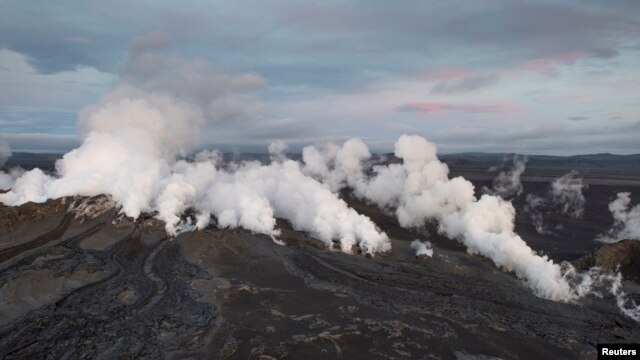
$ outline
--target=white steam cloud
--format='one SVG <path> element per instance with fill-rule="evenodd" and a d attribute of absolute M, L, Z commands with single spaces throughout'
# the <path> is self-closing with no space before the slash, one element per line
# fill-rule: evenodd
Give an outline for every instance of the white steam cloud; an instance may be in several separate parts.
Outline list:
<path fill-rule="evenodd" d="M 424 242 L 417 239 L 413 241 L 412 241 L 410 245 L 412 249 L 416 251 L 415 255 L 419 257 L 420 256 L 426 256 L 430 258 L 433 256 L 433 249 L 431 243 L 428 241 L 424 241 Z"/>
<path fill-rule="evenodd" d="M 546 256 L 540 256 L 528 246 L 524 240 L 514 232 L 515 209 L 512 204 L 495 195 L 484 195 L 477 199 L 474 195 L 474 186 L 462 177 L 448 178 L 448 166 L 437 159 L 435 146 L 419 136 L 402 135 L 395 144 L 395 156 L 403 160 L 401 164 L 377 165 L 365 170 L 364 164 L 370 160 L 369 150 L 359 139 L 351 139 L 340 147 L 332 144 L 327 145 L 322 148 L 308 147 L 303 150 L 304 171 L 316 177 L 334 189 L 344 186 L 352 187 L 355 196 L 373 203 L 386 210 L 394 212 L 403 227 L 419 227 L 431 222 L 436 222 L 440 233 L 450 238 L 459 240 L 466 246 L 469 253 L 487 256 L 498 266 L 513 272 L 527 284 L 538 296 L 558 301 L 573 301 L 603 287 L 613 292 L 613 276 L 597 272 L 579 273 L 568 263 L 556 264 Z M 427 252 L 426 244 L 414 241 L 411 246 L 418 251 Z M 517 162 L 515 173 L 522 174 L 524 163 L 523 158 Z M 627 304 L 625 294 L 618 292 L 621 304 Z M 519 179 L 519 174 L 510 179 Z M 631 309 L 636 305 L 625 305 Z"/>
<path fill-rule="evenodd" d="M 613 216 L 614 220 L 614 224 L 611 229 L 604 234 L 598 235 L 597 240 L 609 243 L 615 242 L 626 239 L 633 239 L 640 240 L 640 204 L 630 208 L 631 200 L 630 193 L 626 192 L 617 193 L 617 198 L 609 204 L 609 209 Z"/>
<path fill-rule="evenodd" d="M 528 159 L 523 155 L 514 154 L 512 158 L 513 166 L 508 172 L 500 172 L 493 182 L 493 188 L 491 189 L 484 187 L 483 191 L 488 194 L 500 196 L 504 199 L 507 199 L 514 196 L 518 196 L 522 193 L 523 189 L 521 181 L 521 176 L 524 172 L 526 163 Z"/>
<path fill-rule="evenodd" d="M 552 181 L 548 191 L 542 196 L 531 194 L 527 194 L 526 199 L 525 212 L 529 213 L 533 225 L 538 233 L 543 234 L 548 234 L 552 232 L 545 227 L 545 214 L 555 213 L 559 212 L 575 219 L 580 219 L 583 215 L 586 201 L 583 190 L 588 188 L 588 185 L 583 182 L 581 178 L 576 178 L 577 172 L 572 171 Z"/>
<path fill-rule="evenodd" d="M 437 159 L 435 146 L 419 136 L 402 135 L 395 144 L 395 155 L 403 160 L 402 164 L 379 165 L 373 167 L 371 176 L 365 175 L 361 163 L 369 157 L 369 151 L 361 141 L 356 139 L 346 142 L 336 153 L 335 158 L 327 156 L 313 156 L 310 163 L 308 156 L 303 157 L 307 171 L 334 184 L 345 183 L 352 187 L 356 195 L 387 209 L 393 209 L 401 225 L 405 227 L 421 226 L 431 221 L 437 221 L 441 233 L 464 243 L 470 253 L 487 256 L 499 266 L 516 273 L 540 296 L 556 300 L 571 300 L 578 296 L 563 276 L 560 266 L 544 256 L 537 255 L 514 231 L 515 210 L 511 204 L 496 196 L 484 195 L 479 199 L 475 198 L 473 185 L 461 177 L 448 179 L 449 167 Z M 322 151 L 306 148 L 303 154 L 323 154 Z M 332 160 L 321 167 L 316 161 L 322 158 Z M 334 171 L 324 171 L 325 167 Z"/>
<path fill-rule="evenodd" d="M 0 168 L 3 167 L 8 159 L 12 154 L 9 144 L 0 137 Z"/>
<path fill-rule="evenodd" d="M 582 218 L 584 211 L 584 206 L 586 201 L 582 191 L 589 187 L 585 184 L 584 184 L 581 178 L 576 178 L 577 172 L 573 171 L 553 181 L 551 185 L 551 192 L 550 190 L 551 201 L 556 205 L 560 206 L 562 213 L 566 214 L 573 218 Z"/>
<path fill-rule="evenodd" d="M 540 209 L 547 206 L 546 198 L 531 194 L 527 194 L 526 198 L 526 202 L 524 207 L 524 211 L 530 215 L 531 224 L 533 225 L 537 233 L 542 234 L 549 234 L 553 233 L 545 227 L 545 221 L 544 212 Z"/>
<path fill-rule="evenodd" d="M 24 173 L 23 169 L 19 167 L 15 167 L 6 172 L 2 168 L 6 163 L 7 160 L 11 157 L 12 153 L 9 144 L 0 136 L 0 190 L 6 190 L 10 189 L 13 185 L 16 179 Z"/>
<path fill-rule="evenodd" d="M 157 212 L 157 218 L 166 222 L 166 231 L 171 235 L 197 227 L 204 228 L 215 215 L 218 227 L 240 227 L 277 238 L 276 217 L 288 219 L 295 229 L 307 231 L 331 247 L 336 240 L 343 251 L 350 252 L 356 244 L 367 254 L 390 250 L 390 240 L 370 219 L 357 213 L 327 187 L 302 172 L 299 163 L 284 158 L 284 142 L 276 142 L 269 147 L 273 160 L 269 165 L 251 162 L 221 166 L 219 152 L 205 152 L 197 154 L 193 162 L 175 159 L 192 151 L 204 126 L 222 124 L 252 108 L 252 98 L 245 93 L 265 81 L 255 74 L 245 74 L 234 78 L 213 73 L 204 63 L 173 58 L 169 60 L 144 52 L 167 44 L 160 34 L 134 41 L 131 60 L 123 81 L 94 105 L 81 112 L 78 124 L 83 140 L 81 146 L 64 155 L 56 164 L 56 176 L 50 176 L 35 168 L 17 179 L 11 191 L 0 195 L 0 201 L 10 206 L 73 195 L 91 196 L 109 194 L 126 215 L 135 218 L 144 212 Z M 194 210 L 196 219 L 182 219 L 186 210 Z"/>

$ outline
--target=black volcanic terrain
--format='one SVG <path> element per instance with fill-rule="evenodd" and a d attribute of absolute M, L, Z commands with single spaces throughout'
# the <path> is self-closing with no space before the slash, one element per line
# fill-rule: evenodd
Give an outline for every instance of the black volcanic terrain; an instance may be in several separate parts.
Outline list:
<path fill-rule="evenodd" d="M 342 192 L 342 197 L 357 211 L 370 217 L 392 238 L 392 251 L 375 257 L 344 254 L 279 220 L 284 246 L 277 245 L 269 237 L 242 230 L 208 228 L 167 238 L 163 224 L 147 213 L 135 221 L 119 214 L 106 197 L 56 199 L 43 204 L 28 203 L 18 207 L 0 206 L 0 359 L 82 358 L 99 359 L 128 358 L 286 359 L 328 358 L 361 359 L 596 359 L 596 343 L 640 343 L 640 325 L 620 312 L 611 296 L 588 297 L 571 304 L 541 299 L 512 274 L 502 271 L 485 257 L 469 255 L 459 243 L 436 235 L 432 228 L 418 232 L 400 227 L 395 218 Z M 523 176 L 524 194 L 514 200 L 517 211 L 516 230 L 531 247 L 558 261 L 564 260 L 587 266 L 598 261 L 624 261 L 625 290 L 638 300 L 640 296 L 640 267 L 637 241 L 623 243 L 624 248 L 596 252 L 602 245 L 593 239 L 614 223 L 607 206 L 620 191 L 630 192 L 635 202 L 640 198 L 640 175 L 623 165 L 620 170 L 577 168 L 587 184 L 584 216 L 580 220 L 555 215 L 548 218 L 551 234 L 538 235 L 523 207 L 525 193 L 542 194 L 552 179 L 572 170 L 573 166 L 530 167 Z M 464 157 L 445 159 L 452 166 L 452 175 L 462 175 L 473 182 L 477 190 L 489 185 L 496 172 L 487 172 L 486 163 L 465 163 Z M 426 230 L 434 248 L 433 258 L 417 258 L 408 244 L 419 236 L 423 237 Z"/>

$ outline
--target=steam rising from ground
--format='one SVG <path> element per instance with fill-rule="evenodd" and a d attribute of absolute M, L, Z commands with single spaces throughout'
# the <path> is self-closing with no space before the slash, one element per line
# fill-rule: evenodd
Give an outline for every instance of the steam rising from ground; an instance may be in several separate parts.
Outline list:
<path fill-rule="evenodd" d="M 584 184 L 581 178 L 576 178 L 577 172 L 571 170 L 571 172 L 553 181 L 551 187 L 550 195 L 553 203 L 561 207 L 562 213 L 574 218 L 581 218 L 584 212 L 584 205 L 586 201 L 582 191 L 589 187 L 585 184 Z"/>
<path fill-rule="evenodd" d="M 412 240 L 411 245 L 410 245 L 412 249 L 416 250 L 416 256 L 426 256 L 430 258 L 433 256 L 433 249 L 431 244 L 428 240 L 423 242 L 417 239 L 413 241 Z"/>
<path fill-rule="evenodd" d="M 640 240 L 640 204 L 630 208 L 631 200 L 630 193 L 626 192 L 617 193 L 617 198 L 608 205 L 614 219 L 614 224 L 608 232 L 597 237 L 597 240 L 609 243 L 615 242 L 626 239 L 635 239 Z"/>
<path fill-rule="evenodd" d="M 256 162 L 232 163 L 223 168 L 217 152 L 200 152 L 193 162 L 175 159 L 188 153 L 198 141 L 198 134 L 205 126 L 220 124 L 239 114 L 240 109 L 251 108 L 252 99 L 245 92 L 264 80 L 254 74 L 244 74 L 234 77 L 214 73 L 202 62 L 191 62 L 175 58 L 166 59 L 147 53 L 166 43 L 166 39 L 156 34 L 133 43 L 130 62 L 123 81 L 94 105 L 81 112 L 78 125 L 83 141 L 80 147 L 67 153 L 56 164 L 56 176 L 50 176 L 37 169 L 28 172 L 16 180 L 10 192 L 0 195 L 0 201 L 9 205 L 18 205 L 29 201 L 43 202 L 51 198 L 79 195 L 86 196 L 109 194 L 126 215 L 137 219 L 142 212 L 156 212 L 158 218 L 166 223 L 166 230 L 171 236 L 185 230 L 205 227 L 214 215 L 218 227 L 242 227 L 252 231 L 277 237 L 276 216 L 289 220 L 295 229 L 309 232 L 329 245 L 336 239 L 344 252 L 351 252 L 354 245 L 359 245 L 364 252 L 371 253 L 390 250 L 390 240 L 370 219 L 357 213 L 327 187 L 302 173 L 299 162 L 288 160 L 283 155 L 285 144 L 280 142 L 270 145 L 274 162 L 266 166 Z M 196 212 L 195 219 L 182 220 L 182 215 L 188 208 Z"/>
<path fill-rule="evenodd" d="M 519 196 L 522 192 L 523 188 L 521 181 L 521 175 L 524 173 L 527 160 L 527 157 L 523 155 L 514 154 L 512 158 L 513 166 L 508 172 L 500 172 L 498 176 L 494 180 L 492 189 L 485 187 L 483 189 L 485 193 L 499 196 L 505 199 L 515 196 Z"/>
<path fill-rule="evenodd" d="M 11 155 L 11 150 L 8 143 L 6 142 L 1 138 L 0 139 L 0 167 L 3 167 L 6 162 Z"/>
<path fill-rule="evenodd" d="M 7 160 L 11 155 L 11 151 L 9 145 L 0 138 L 0 169 L 3 167 Z M 0 190 L 5 190 L 11 188 L 13 181 L 12 177 L 8 174 L 1 170 L 0 171 Z"/>
<path fill-rule="evenodd" d="M 474 195 L 474 186 L 462 177 L 448 178 L 449 167 L 437 159 L 435 146 L 419 136 L 402 135 L 395 144 L 395 155 L 403 160 L 403 164 L 392 164 L 373 167 L 371 177 L 366 176 L 360 164 L 369 158 L 369 150 L 360 140 L 354 139 L 348 141 L 335 152 L 323 151 L 306 148 L 302 155 L 308 172 L 328 182 L 332 186 L 343 183 L 353 187 L 355 195 L 394 212 L 403 227 L 422 226 L 429 222 L 437 222 L 439 232 L 451 238 L 457 239 L 466 245 L 469 253 L 487 256 L 497 265 L 515 273 L 526 281 L 531 288 L 540 296 L 556 300 L 570 300 L 578 296 L 564 277 L 560 267 L 545 256 L 539 256 L 513 231 L 515 211 L 511 204 L 496 196 L 484 195 L 478 200 Z M 329 160 L 323 165 L 318 162 L 323 159 Z M 333 145 L 326 148 L 333 149 Z"/>
<path fill-rule="evenodd" d="M 6 172 L 2 170 L 3 166 L 5 165 L 7 160 L 11 157 L 12 153 L 8 143 L 6 142 L 0 136 L 0 190 L 7 190 L 11 188 L 16 179 L 24 173 L 23 169 L 19 167 L 15 167 Z"/>
<path fill-rule="evenodd" d="M 37 168 L 18 178 L 11 192 L 0 195 L 0 201 L 10 205 L 18 205 L 29 201 L 42 202 L 50 198 L 77 195 L 92 196 L 109 193 L 127 216 L 136 218 L 143 212 L 155 211 L 159 219 L 165 221 L 167 233 L 174 235 L 181 230 L 207 226 L 211 215 L 216 216 L 218 227 L 242 227 L 255 232 L 277 236 L 275 216 L 289 220 L 296 229 L 308 231 L 331 246 L 332 240 L 339 240 L 342 251 L 351 252 L 353 246 L 358 245 L 367 253 L 386 251 L 390 248 L 389 239 L 368 218 L 357 213 L 321 183 L 303 174 L 298 162 L 285 159 L 281 154 L 273 154 L 278 158 L 268 165 L 252 162 L 231 164 L 227 170 L 221 167 L 219 155 L 213 151 L 197 154 L 194 162 L 174 161 L 176 155 L 187 151 L 196 138 L 196 133 L 203 118 L 198 108 L 165 94 L 151 93 L 123 84 L 104 97 L 98 105 L 84 112 L 79 123 L 88 132 L 82 145 L 64 156 L 56 165 L 58 177 L 47 176 Z M 181 216 L 188 208 L 197 211 L 195 223 L 181 221 Z M 271 146 L 273 151 L 283 151 L 282 143 Z"/>
<path fill-rule="evenodd" d="M 525 211 L 529 213 L 533 225 L 538 233 L 543 234 L 548 234 L 552 232 L 545 227 L 545 215 L 561 213 L 575 219 L 582 218 L 584 211 L 584 206 L 586 201 L 583 190 L 588 188 L 588 185 L 583 183 L 582 179 L 576 177 L 577 171 L 572 171 L 552 181 L 548 191 L 542 196 L 527 193 Z"/>
<path fill-rule="evenodd" d="M 512 204 L 495 195 L 484 195 L 477 199 L 474 195 L 474 187 L 470 182 L 460 177 L 449 179 L 447 166 L 437 159 L 435 146 L 419 136 L 402 135 L 395 144 L 395 156 L 403 160 L 401 164 L 376 165 L 369 170 L 364 165 L 371 159 L 367 146 L 358 139 L 352 139 L 339 146 L 330 144 L 320 148 L 308 147 L 303 150 L 304 171 L 321 180 L 333 189 L 350 186 L 356 196 L 395 214 L 403 227 L 418 227 L 433 222 L 437 223 L 439 232 L 448 237 L 463 242 L 470 254 L 479 254 L 489 258 L 497 265 L 516 274 L 539 296 L 554 300 L 572 301 L 600 289 L 604 288 L 619 298 L 619 306 L 628 306 L 622 310 L 628 312 L 637 311 L 635 304 L 629 305 L 625 295 L 614 284 L 615 276 L 600 273 L 596 270 L 586 273 L 578 273 L 569 263 L 557 264 L 547 257 L 538 255 L 514 231 L 515 210 Z M 552 192 L 559 199 L 563 199 L 567 188 L 574 189 L 575 182 L 566 177 L 558 181 Z M 524 159 L 517 161 L 515 173 L 522 174 L 524 163 Z M 418 251 L 425 250 L 422 243 L 413 242 L 412 247 Z M 519 174 L 508 178 L 519 181 Z"/>

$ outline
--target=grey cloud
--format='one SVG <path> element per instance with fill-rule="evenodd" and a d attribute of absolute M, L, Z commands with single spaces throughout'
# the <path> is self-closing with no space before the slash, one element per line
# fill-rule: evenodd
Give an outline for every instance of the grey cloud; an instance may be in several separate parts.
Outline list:
<path fill-rule="evenodd" d="M 572 116 L 568 118 L 569 120 L 576 121 L 581 121 L 589 119 L 588 117 L 584 116 Z"/>
<path fill-rule="evenodd" d="M 610 48 L 597 48 L 595 49 L 591 49 L 589 52 L 592 56 L 596 58 L 607 59 L 613 58 L 619 55 L 619 53 L 617 50 Z"/>
<path fill-rule="evenodd" d="M 542 138 L 565 138 L 569 135 L 575 137 L 579 135 L 583 136 L 616 135 L 639 131 L 640 129 L 640 121 L 631 122 L 616 124 L 603 123 L 589 126 L 582 126 L 572 125 L 568 126 L 559 124 L 549 124 L 522 128 L 518 127 L 501 128 L 498 132 L 494 129 L 475 127 L 463 127 L 450 128 L 440 133 L 437 139 L 455 142 L 465 142 L 484 138 L 499 141 L 514 141 L 535 139 Z"/>
<path fill-rule="evenodd" d="M 75 127 L 76 112 L 56 109 L 19 107 L 12 107 L 0 106 L 0 129 L 5 132 L 45 132 L 53 129 L 57 132 L 65 131 L 68 132 L 73 132 Z"/>
<path fill-rule="evenodd" d="M 91 66 L 101 69 L 115 70 L 114 64 L 118 64 L 122 51 L 113 51 L 117 46 L 121 46 L 123 35 L 116 26 L 99 26 L 100 21 L 96 15 L 89 12 L 76 16 L 65 14 L 69 8 L 60 3 L 54 5 L 45 3 L 3 2 L 0 6 L 0 13 L 4 14 L 0 22 L 0 46 L 25 54 L 30 62 L 40 73 L 49 74 L 64 71 L 73 70 L 81 66 Z M 81 5 L 72 12 L 81 11 Z"/>
<path fill-rule="evenodd" d="M 496 74 L 490 74 L 486 75 L 476 75 L 466 76 L 460 79 L 450 81 L 440 82 L 434 86 L 431 92 L 435 94 L 440 93 L 457 93 L 474 91 L 494 84 L 499 81 L 499 76 Z"/>
<path fill-rule="evenodd" d="M 479 3 L 475 1 L 389 3 L 385 1 L 324 2 L 313 4 L 284 0 L 270 2 L 246 1 L 184 5 L 146 1 L 133 3 L 116 0 L 89 4 L 63 1 L 54 3 L 6 2 L 0 4 L 0 46 L 24 53 L 42 74 L 90 66 L 113 73 L 120 73 L 127 82 L 149 90 L 169 88 L 175 96 L 197 100 L 210 115 L 230 128 L 213 137 L 215 141 L 234 141 L 247 144 L 282 137 L 301 142 L 331 137 L 335 139 L 346 134 L 367 137 L 373 144 L 387 144 L 388 129 L 382 124 L 373 124 L 375 120 L 336 115 L 326 120 L 332 125 L 321 124 L 322 114 L 309 114 L 316 123 L 298 119 L 283 123 L 290 115 L 286 111 L 270 116 L 267 102 L 283 110 L 288 100 L 318 97 L 318 93 L 341 94 L 367 90 L 372 83 L 392 86 L 406 81 L 413 82 L 426 72 L 443 68 L 459 68 L 475 75 L 436 84 L 432 93 L 461 95 L 509 80 L 500 70 L 538 61 L 561 65 L 592 58 L 600 62 L 588 68 L 598 70 L 619 53 L 629 54 L 640 33 L 637 2 L 570 2 L 532 1 Z M 518 146 L 553 149 L 588 147 L 580 137 L 598 143 L 609 136 L 610 149 L 629 152 L 635 146 L 626 140 L 629 133 L 601 135 L 563 130 L 574 142 L 561 140 L 553 128 L 542 127 L 533 129 L 507 129 L 513 138 L 493 135 L 494 130 L 472 133 L 467 145 L 457 139 L 468 137 L 454 128 L 437 134 L 438 141 L 451 141 L 452 146 L 517 150 Z M 506 117 L 504 108 L 494 105 L 473 105 L 483 100 L 453 98 L 422 106 L 421 113 L 443 110 L 457 123 L 479 113 L 477 124 L 493 115 Z M 35 134 L 61 130 L 54 123 L 57 119 L 68 128 L 71 124 L 70 115 L 57 115 L 53 120 L 37 119 L 40 123 L 24 123 L 23 131 Z M 414 119 L 421 115 L 414 112 L 396 112 L 383 121 Z M 159 52 L 185 54 L 199 58 L 187 61 L 174 57 L 159 56 Z M 130 44 L 130 39 L 150 31 L 155 32 Z M 564 122 L 588 125 L 572 116 L 573 120 Z M 21 131 L 18 123 L 13 122 L 12 132 Z M 262 94 L 268 83 L 271 91 Z M 415 127 L 425 129 L 423 124 L 416 123 Z M 400 104 L 412 99 L 399 99 Z"/>
<path fill-rule="evenodd" d="M 615 124 L 604 123 L 588 126 L 553 124 L 523 128 L 514 127 L 501 129 L 462 127 L 451 128 L 432 134 L 431 138 L 437 143 L 442 145 L 445 151 L 516 151 L 530 154 L 534 153 L 547 154 L 578 154 L 608 152 L 628 154 L 633 153 L 640 153 L 640 146 L 637 141 L 637 134 L 640 130 L 640 121 Z"/>
<path fill-rule="evenodd" d="M 257 96 L 257 92 L 268 85 L 266 80 L 257 73 L 243 73 L 236 75 L 230 75 L 216 70 L 201 58 L 187 59 L 182 57 L 156 54 L 155 51 L 169 48 L 174 41 L 167 35 L 160 32 L 154 32 L 147 35 L 134 39 L 131 44 L 131 53 L 121 76 L 123 82 L 136 86 L 148 91 L 158 91 L 166 93 L 186 101 L 195 103 L 210 123 L 219 125 L 236 126 L 240 123 L 253 122 L 265 114 L 266 106 Z"/>
<path fill-rule="evenodd" d="M 74 135 L 58 135 L 43 133 L 6 133 L 4 136 L 9 145 L 13 151 L 44 152 L 59 153 L 66 152 L 71 149 L 77 147 L 80 143 L 79 139 Z"/>
<path fill-rule="evenodd" d="M 131 51 L 135 53 L 138 52 L 144 52 L 155 51 L 165 49 L 173 46 L 174 42 L 172 38 L 164 32 L 158 31 L 154 31 L 146 35 L 136 38 L 131 42 L 130 47 Z"/>
<path fill-rule="evenodd" d="M 74 4 L 39 5 L 38 11 L 28 11 L 28 5 L 4 4 L 1 9 L 9 20 L 0 22 L 0 44 L 26 54 L 41 72 L 53 72 L 87 65 L 112 71 L 125 55 L 124 46 L 130 37 L 156 29 L 161 29 L 176 39 L 180 49 L 226 66 L 260 71 L 273 83 L 321 84 L 332 87 L 351 86 L 385 76 L 408 76 L 427 67 L 451 66 L 451 57 L 458 54 L 455 66 L 499 68 L 522 61 L 549 58 L 561 61 L 568 53 L 579 53 L 586 57 L 606 59 L 615 56 L 623 39 L 632 39 L 638 36 L 638 20 L 622 5 L 611 7 L 596 3 L 587 8 L 579 4 L 545 3 L 534 1 L 482 4 L 471 1 L 405 3 L 402 7 L 386 2 L 355 1 L 348 4 L 323 3 L 316 5 L 287 1 L 269 3 L 240 1 L 236 3 L 208 4 L 186 9 L 180 5 L 157 6 L 155 2 L 134 4 L 112 1 L 93 6 Z M 167 46 L 166 37 L 156 36 L 134 46 L 148 50 Z M 477 80 L 461 85 L 460 89 L 478 86 Z M 76 16 L 65 16 L 64 10 L 71 11 Z"/>
<path fill-rule="evenodd" d="M 558 58 L 562 61 L 562 56 L 573 53 L 582 53 L 588 56 L 599 58 L 609 58 L 615 55 L 619 36 L 628 37 L 638 33 L 638 20 L 621 12 L 612 12 L 600 6 L 583 7 L 576 3 L 572 5 L 556 3 L 532 2 L 508 2 L 495 9 L 488 8 L 484 11 L 471 11 L 449 21 L 444 29 L 453 29 L 449 36 L 466 43 L 471 42 L 503 48 L 508 47 L 514 56 L 519 53 L 523 58 Z"/>

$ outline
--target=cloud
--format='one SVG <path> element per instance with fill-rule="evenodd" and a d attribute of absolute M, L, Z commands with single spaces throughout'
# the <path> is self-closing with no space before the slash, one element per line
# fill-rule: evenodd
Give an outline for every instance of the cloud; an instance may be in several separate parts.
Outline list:
<path fill-rule="evenodd" d="M 598 114 L 606 110 L 627 112 L 629 121 L 638 113 L 632 86 L 624 85 L 627 90 L 611 91 L 588 83 L 593 71 L 610 72 L 598 78 L 615 84 L 637 73 L 637 47 L 632 46 L 640 33 L 635 13 L 637 6 L 630 1 L 614 5 L 592 2 L 587 7 L 575 3 L 495 2 L 481 6 L 473 1 L 415 2 L 399 5 L 358 1 L 343 3 L 301 4 L 278 0 L 268 5 L 248 2 L 204 3 L 191 7 L 145 2 L 130 4 L 117 0 L 67 6 L 65 0 L 54 5 L 7 1 L 0 6 L 8 21 L 0 23 L 0 48 L 21 55 L 30 74 L 12 69 L 10 82 L 4 73 L 0 97 L 7 106 L 30 106 L 45 116 L 45 107 L 74 112 L 91 103 L 115 82 L 116 75 L 129 71 L 134 84 L 146 83 L 145 66 L 152 72 L 172 67 L 171 55 L 156 62 L 158 55 L 187 54 L 194 69 L 197 62 L 209 63 L 210 72 L 222 74 L 258 74 L 264 85 L 212 104 L 211 111 L 235 126 L 237 131 L 205 131 L 212 143 L 236 141 L 244 147 L 259 141 L 261 150 L 285 128 L 267 124 L 278 119 L 301 123 L 283 135 L 293 141 L 361 136 L 376 144 L 386 143 L 388 151 L 400 130 L 389 131 L 391 121 L 399 128 L 420 129 L 429 134 L 443 130 L 441 124 L 419 123 L 419 111 L 396 112 L 397 105 L 420 103 L 425 93 L 435 96 L 425 101 L 453 105 L 427 114 L 456 127 L 472 123 L 499 132 L 505 127 L 547 123 L 573 115 L 587 113 L 591 121 L 605 121 Z M 60 127 L 43 124 L 39 129 L 16 126 L 10 132 L 62 132 Z M 594 101 L 587 105 L 560 96 L 574 93 Z M 423 74 L 431 74 L 457 68 L 447 76 L 425 80 Z M 54 117 L 71 133 L 72 117 Z M 520 96 L 533 89 L 541 90 L 537 98 Z M 622 146 L 611 140 L 606 151 L 617 151 Z M 522 113 L 502 108 L 509 104 L 518 104 Z M 133 37 L 153 31 L 126 48 Z M 562 151 L 563 142 L 546 149 Z M 180 79 L 157 79 L 168 83 Z M 490 151 L 507 146 L 499 143 Z M 201 82 L 199 92 L 204 93 L 206 88 Z M 22 76 L 19 86 L 12 82 Z M 90 86 L 100 82 L 102 89 Z M 251 126 L 246 118 L 256 119 Z M 523 151 L 513 147 L 507 151 Z"/>
<path fill-rule="evenodd" d="M 132 41 L 130 45 L 130 50 L 134 53 L 155 51 L 170 48 L 174 43 L 173 39 L 165 33 L 160 31 L 155 31 L 145 35 L 137 38 Z"/>
<path fill-rule="evenodd" d="M 132 49 L 122 75 L 123 81 L 139 87 L 147 91 L 160 91 L 167 92 L 174 96 L 196 103 L 211 122 L 222 123 L 246 121 L 253 122 L 264 113 L 265 105 L 254 95 L 268 84 L 266 80 L 258 74 L 250 72 L 232 76 L 212 69 L 207 62 L 200 58 L 190 59 L 173 56 L 163 56 L 154 53 L 161 48 L 166 48 L 171 45 L 172 41 L 166 34 L 155 32 L 148 35 L 134 39 L 131 44 Z"/>
<path fill-rule="evenodd" d="M 114 51 L 119 41 L 123 39 L 121 31 L 116 30 L 114 24 L 107 28 L 103 27 L 105 19 L 101 20 L 82 6 L 75 9 L 82 15 L 74 16 L 69 16 L 69 7 L 62 4 L 55 6 L 28 4 L 4 3 L 0 10 L 13 20 L 0 22 L 0 47 L 12 50 L 26 55 L 27 61 L 41 74 L 54 74 L 59 72 L 70 71 L 83 67 L 90 67 L 106 71 L 115 71 L 115 67 L 121 56 L 122 51 Z M 37 5 L 39 11 L 34 11 Z"/>
<path fill-rule="evenodd" d="M 481 6 L 470 1 L 452 1 L 445 4 L 431 3 L 407 3 L 400 7 L 389 4 L 358 1 L 342 4 L 331 3 L 302 5 L 284 1 L 276 1 L 269 5 L 243 2 L 202 4 L 188 9 L 178 5 L 147 3 L 128 4 L 126 13 L 117 10 L 126 5 L 119 1 L 106 1 L 100 4 L 77 4 L 73 7 L 56 4 L 40 4 L 37 11 L 31 11 L 35 5 L 11 3 L 4 4 L 1 10 L 9 18 L 19 20 L 0 23 L 0 42 L 3 46 L 27 54 L 33 64 L 43 73 L 72 69 L 80 65 L 91 66 L 103 70 L 113 66 L 124 54 L 121 45 L 137 34 L 159 29 L 180 40 L 179 44 L 186 49 L 198 48 L 211 59 L 217 56 L 224 65 L 241 64 L 272 77 L 283 77 L 283 82 L 327 81 L 330 85 L 367 79 L 373 75 L 392 71 L 387 64 L 393 63 L 396 72 L 417 70 L 427 62 L 440 66 L 451 62 L 451 54 L 465 54 L 461 62 L 506 65 L 524 61 L 552 57 L 564 52 L 576 52 L 595 59 L 606 59 L 614 56 L 625 39 L 632 39 L 638 34 L 637 21 L 633 16 L 636 5 L 628 3 L 613 7 L 593 2 L 589 6 L 567 3 L 540 3 L 536 2 L 496 3 Z M 285 77 L 290 71 L 299 75 L 293 77 Z M 137 21 L 122 21 L 130 16 Z"/>
<path fill-rule="evenodd" d="M 497 83 L 500 77 L 496 74 L 488 74 L 486 75 L 473 75 L 465 76 L 461 78 L 453 80 L 438 83 L 432 88 L 431 93 L 436 94 L 444 94 L 468 92 L 474 91 Z"/>
<path fill-rule="evenodd" d="M 574 121 L 581 121 L 589 119 L 588 117 L 584 116 L 572 116 L 568 118 L 569 120 Z"/>
<path fill-rule="evenodd" d="M 4 136 L 6 140 L 10 145 L 12 149 L 19 149 L 20 151 L 35 152 L 62 153 L 79 145 L 80 141 L 76 135 L 61 135 L 45 133 L 6 133 Z"/>
<path fill-rule="evenodd" d="M 427 114 L 443 111 L 452 111 L 472 113 L 501 113 L 519 111 L 519 106 L 508 104 L 482 104 L 460 103 L 428 102 L 418 102 L 416 103 L 411 103 L 398 107 L 398 110 L 402 112 L 419 112 Z"/>
<path fill-rule="evenodd" d="M 595 153 L 599 152 L 638 153 L 640 149 L 635 135 L 640 129 L 640 121 L 626 121 L 613 124 L 609 122 L 584 125 L 580 122 L 554 123 L 537 125 L 505 126 L 499 131 L 491 128 L 472 126 L 456 126 L 432 133 L 433 140 L 457 151 L 503 151 L 508 152 L 514 149 L 527 149 L 528 153 L 552 154 L 561 152 L 566 153 Z"/>

